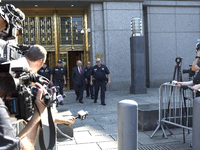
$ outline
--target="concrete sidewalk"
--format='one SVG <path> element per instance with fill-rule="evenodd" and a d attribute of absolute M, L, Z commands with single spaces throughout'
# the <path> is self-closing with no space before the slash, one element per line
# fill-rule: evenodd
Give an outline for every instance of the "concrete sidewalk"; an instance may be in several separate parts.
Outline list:
<path fill-rule="evenodd" d="M 68 140 L 65 138 L 59 138 L 57 145 L 58 150 L 110 150 L 117 149 L 117 106 L 118 102 L 122 100 L 127 99 L 135 100 L 139 106 L 146 104 L 150 105 L 159 103 L 158 96 L 158 89 L 148 89 L 148 94 L 141 94 L 137 95 L 131 94 L 127 91 L 106 91 L 106 106 L 102 106 L 99 99 L 95 105 L 92 99 L 88 98 L 83 98 L 84 104 L 81 104 L 75 101 L 76 97 L 73 91 L 69 91 L 65 92 L 66 96 L 63 106 L 58 107 L 59 112 L 64 112 L 62 111 L 70 110 L 74 116 L 80 110 L 85 110 L 89 112 L 87 119 L 82 121 L 76 120 L 75 124 L 73 125 L 74 129 L 74 136 L 73 140 Z M 162 133 L 160 129 L 151 140 L 150 136 L 153 132 L 153 130 L 144 132 L 138 132 L 138 149 L 141 150 L 187 150 L 191 149 L 190 146 L 192 136 L 191 132 L 190 134 L 186 133 L 186 142 L 184 145 L 183 142 L 182 129 L 175 128 L 177 129 L 171 129 L 174 135 L 168 136 L 168 140 L 162 137 Z"/>

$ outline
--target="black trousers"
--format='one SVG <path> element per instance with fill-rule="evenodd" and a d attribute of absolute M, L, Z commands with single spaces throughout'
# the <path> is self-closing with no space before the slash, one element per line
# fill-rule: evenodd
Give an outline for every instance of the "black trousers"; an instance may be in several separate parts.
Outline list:
<path fill-rule="evenodd" d="M 78 85 L 76 84 L 74 85 L 75 93 L 80 103 L 83 99 L 84 85 Z"/>
<path fill-rule="evenodd" d="M 101 103 L 105 103 L 105 92 L 106 86 L 105 81 L 96 81 L 94 87 L 95 85 L 95 100 L 99 99 L 98 98 L 98 94 L 100 87 L 101 89 L 101 97 L 100 95 L 101 99 Z"/>
<path fill-rule="evenodd" d="M 55 80 L 54 82 L 54 86 L 59 86 L 59 91 L 62 96 L 63 94 L 63 83 L 64 85 L 63 81 L 59 81 Z M 58 96 L 58 92 L 56 93 Z M 58 89 L 56 90 L 58 91 Z"/>
<path fill-rule="evenodd" d="M 92 99 L 94 97 L 94 93 L 93 92 L 94 86 L 90 84 L 90 83 L 89 81 L 86 85 L 86 94 L 87 96 L 91 96 Z"/>

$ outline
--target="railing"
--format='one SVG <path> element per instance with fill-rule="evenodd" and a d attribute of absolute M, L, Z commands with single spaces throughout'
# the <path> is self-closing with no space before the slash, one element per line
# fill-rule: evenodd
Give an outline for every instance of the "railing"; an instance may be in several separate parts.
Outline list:
<path fill-rule="evenodd" d="M 191 125 L 192 127 L 192 120 L 193 110 L 192 112 L 193 106 L 193 99 L 195 98 L 195 94 L 194 91 L 189 88 L 185 89 L 178 87 L 177 87 L 172 84 L 168 82 L 161 85 L 159 89 L 159 119 L 157 123 L 157 127 L 151 136 L 151 138 L 153 137 L 160 127 L 162 130 L 163 134 L 165 138 L 168 138 L 166 134 L 165 129 L 166 129 L 172 134 L 174 134 L 170 131 L 169 127 L 178 127 L 183 128 L 183 139 L 185 143 L 185 129 L 187 129 L 189 134 L 191 129 L 192 131 Z"/>

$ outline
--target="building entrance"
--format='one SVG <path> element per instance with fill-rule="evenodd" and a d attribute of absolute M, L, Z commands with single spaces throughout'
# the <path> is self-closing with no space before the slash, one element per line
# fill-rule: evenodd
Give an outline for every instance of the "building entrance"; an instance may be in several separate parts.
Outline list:
<path fill-rule="evenodd" d="M 74 87 L 74 84 L 72 80 L 72 75 L 73 67 L 76 67 L 77 66 L 76 63 L 78 60 L 82 60 L 83 58 L 83 52 L 79 51 L 73 52 L 74 51 L 70 51 L 69 53 L 68 51 L 69 65 L 69 76 L 70 84 L 69 82 L 70 88 L 71 89 L 75 88 Z"/>
<path fill-rule="evenodd" d="M 88 60 L 88 40 L 87 21 L 87 15 L 85 9 L 57 9 L 53 8 L 39 9 L 41 8 L 35 9 L 26 9 L 26 8 L 22 10 L 26 15 L 25 21 L 23 23 L 24 33 L 18 40 L 20 44 L 28 44 L 32 45 L 37 44 L 44 46 L 48 53 L 46 62 L 48 66 L 52 69 L 53 67 L 57 65 L 57 60 L 61 59 L 63 63 L 63 67 L 67 68 L 67 86 L 63 89 L 68 90 L 73 89 L 72 70 L 76 65 L 77 60 L 81 60 L 85 64 Z M 82 30 L 85 33 L 81 33 Z"/>

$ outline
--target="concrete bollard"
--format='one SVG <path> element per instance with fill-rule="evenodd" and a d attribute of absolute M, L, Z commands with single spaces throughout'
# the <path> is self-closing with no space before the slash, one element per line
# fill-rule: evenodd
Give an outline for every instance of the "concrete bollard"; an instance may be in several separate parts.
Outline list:
<path fill-rule="evenodd" d="M 193 121 L 192 136 L 192 144 L 193 150 L 199 150 L 200 148 L 200 141 L 199 143 L 200 135 L 200 115 L 199 117 L 200 111 L 200 97 L 198 97 L 194 99 L 193 104 Z"/>
<path fill-rule="evenodd" d="M 118 103 L 118 150 L 137 150 L 138 144 L 138 103 L 132 100 L 123 100 Z"/>

